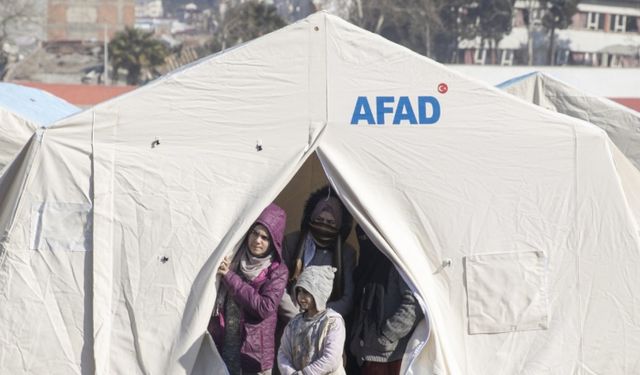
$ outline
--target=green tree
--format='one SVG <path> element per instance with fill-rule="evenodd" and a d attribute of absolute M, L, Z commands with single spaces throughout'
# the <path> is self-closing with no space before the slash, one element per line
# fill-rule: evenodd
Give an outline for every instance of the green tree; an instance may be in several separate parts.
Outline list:
<path fill-rule="evenodd" d="M 513 8 L 513 0 L 479 0 L 477 19 L 477 36 L 479 36 L 481 41 L 481 47 L 488 41 L 491 63 L 496 63 L 497 53 L 496 53 L 498 44 L 502 38 L 512 30 Z"/>
<path fill-rule="evenodd" d="M 548 31 L 549 35 L 549 50 L 548 48 L 549 65 L 554 65 L 555 61 L 555 49 L 556 45 L 555 36 L 556 29 L 566 29 L 571 23 L 572 16 L 577 12 L 577 7 L 579 0 L 540 0 L 541 9 L 544 9 L 544 14 L 542 18 L 543 27 Z"/>
<path fill-rule="evenodd" d="M 109 44 L 109 54 L 114 73 L 114 79 L 118 80 L 118 69 L 122 68 L 127 70 L 126 80 L 128 84 L 135 85 L 141 83 L 141 76 L 144 70 L 151 71 L 155 68 L 163 64 L 165 58 L 168 54 L 167 48 L 159 41 L 153 38 L 153 34 L 132 28 L 128 28 L 117 33 Z"/>
<path fill-rule="evenodd" d="M 219 10 L 214 16 L 214 23 L 216 26 L 213 37 L 209 44 L 212 52 L 216 52 L 256 38 L 268 33 L 284 27 L 287 23 L 278 15 L 275 6 L 252 0 L 236 4 L 226 8 L 226 5 L 221 6 Z"/>
<path fill-rule="evenodd" d="M 474 39 L 477 33 L 476 26 L 477 11 L 475 9 L 479 4 L 472 0 L 452 0 L 450 1 L 442 1 L 438 9 L 438 16 L 443 27 L 436 32 L 434 36 L 434 44 L 435 48 L 434 55 L 437 60 L 443 62 L 458 63 L 458 54 L 456 53 L 459 44 L 462 39 Z"/>

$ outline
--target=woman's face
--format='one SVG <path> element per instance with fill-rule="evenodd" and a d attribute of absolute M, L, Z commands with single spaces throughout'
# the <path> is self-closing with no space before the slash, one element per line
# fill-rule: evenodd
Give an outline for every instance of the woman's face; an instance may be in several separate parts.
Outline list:
<path fill-rule="evenodd" d="M 268 252 L 270 243 L 270 236 L 267 228 L 262 225 L 256 224 L 250 232 L 248 238 L 248 247 L 252 255 L 257 256 L 263 256 Z"/>

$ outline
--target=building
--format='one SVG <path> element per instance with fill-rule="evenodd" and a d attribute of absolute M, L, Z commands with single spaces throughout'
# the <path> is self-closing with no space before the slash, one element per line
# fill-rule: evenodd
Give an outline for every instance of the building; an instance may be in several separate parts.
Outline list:
<path fill-rule="evenodd" d="M 136 0 L 135 11 L 135 18 L 159 18 L 163 17 L 164 12 L 163 5 L 161 0 Z"/>
<path fill-rule="evenodd" d="M 583 0 L 578 5 L 578 11 L 572 18 L 572 24 L 565 30 L 556 30 L 554 60 L 554 65 L 567 65 L 613 67 L 640 67 L 640 5 L 637 0 L 627 1 Z M 549 37 L 542 25 L 543 10 L 537 0 L 518 0 L 515 4 L 512 32 L 502 39 L 495 50 L 482 46 L 479 39 L 461 41 L 457 52 L 460 61 L 469 64 L 528 65 L 543 65 L 549 62 Z"/>
<path fill-rule="evenodd" d="M 128 27 L 133 27 L 135 20 L 135 0 L 48 0 L 47 11 L 47 41 L 51 42 L 62 41 L 82 41 L 103 40 L 105 31 L 110 39 L 116 32 Z"/>

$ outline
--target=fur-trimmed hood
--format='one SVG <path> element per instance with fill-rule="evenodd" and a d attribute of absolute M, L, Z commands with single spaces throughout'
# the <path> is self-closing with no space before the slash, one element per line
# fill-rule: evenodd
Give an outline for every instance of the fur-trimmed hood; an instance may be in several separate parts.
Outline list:
<path fill-rule="evenodd" d="M 339 200 L 339 198 L 335 190 L 326 185 L 312 193 L 311 193 L 305 205 L 300 228 L 302 232 L 308 231 L 312 213 L 316 205 L 321 199 L 325 199 L 328 197 L 334 197 Z M 353 218 L 342 202 L 341 201 L 342 217 L 342 223 L 340 229 L 339 227 L 341 240 L 345 242 L 351 231 L 353 223 Z"/>

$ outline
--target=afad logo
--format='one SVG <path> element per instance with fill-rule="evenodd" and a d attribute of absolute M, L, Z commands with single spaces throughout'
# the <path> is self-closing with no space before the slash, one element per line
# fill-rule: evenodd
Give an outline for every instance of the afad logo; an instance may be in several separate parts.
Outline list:
<path fill-rule="evenodd" d="M 356 101 L 351 120 L 351 125 L 357 125 L 363 122 L 370 125 L 385 125 L 389 119 L 393 125 L 399 125 L 404 122 L 413 125 L 431 125 L 437 123 L 441 116 L 441 105 L 437 98 L 433 96 L 418 96 L 414 98 L 407 96 L 377 96 L 370 99 L 365 96 L 359 96 Z M 445 83 L 438 84 L 438 92 L 444 94 L 449 90 Z"/>

